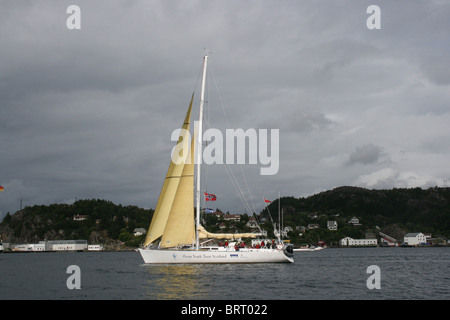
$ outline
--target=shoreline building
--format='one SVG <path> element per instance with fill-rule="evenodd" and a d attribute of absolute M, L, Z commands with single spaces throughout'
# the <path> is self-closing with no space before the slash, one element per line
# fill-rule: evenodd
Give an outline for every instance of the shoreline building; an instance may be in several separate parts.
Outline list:
<path fill-rule="evenodd" d="M 423 233 L 419 232 L 420 233 L 407 233 L 404 237 L 404 244 L 409 245 L 407 246 L 426 245 L 427 243 L 427 239 L 425 235 Z"/>
<path fill-rule="evenodd" d="M 339 241 L 340 246 L 376 246 L 379 244 L 378 243 L 377 239 L 354 239 L 350 237 L 346 237 L 342 239 Z"/>
<path fill-rule="evenodd" d="M 9 249 L 14 252 L 41 252 L 64 251 L 84 251 L 88 249 L 87 240 L 51 240 L 49 241 L 41 241 L 36 244 L 9 244 Z"/>

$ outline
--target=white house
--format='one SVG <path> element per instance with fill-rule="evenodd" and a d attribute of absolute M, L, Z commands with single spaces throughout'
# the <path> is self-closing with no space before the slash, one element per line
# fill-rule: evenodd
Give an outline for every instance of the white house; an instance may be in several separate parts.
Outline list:
<path fill-rule="evenodd" d="M 416 246 L 414 245 L 424 244 L 427 242 L 426 237 L 423 233 L 409 233 L 404 236 L 404 243 L 410 246 Z"/>
<path fill-rule="evenodd" d="M 258 226 L 257 222 L 256 221 L 253 217 L 250 217 L 246 225 L 246 227 L 253 228 L 257 228 Z"/>
<path fill-rule="evenodd" d="M 73 220 L 76 221 L 81 221 L 88 220 L 86 219 L 90 216 L 86 215 L 81 215 L 77 214 L 73 216 Z"/>
<path fill-rule="evenodd" d="M 46 244 L 46 251 L 83 251 L 87 249 L 88 248 L 87 241 L 88 240 L 53 240 L 51 241 L 47 241 Z"/>
<path fill-rule="evenodd" d="M 11 248 L 12 251 L 28 252 L 45 251 L 45 243 L 40 242 L 39 244 L 23 244 L 13 245 Z"/>
<path fill-rule="evenodd" d="M 319 224 L 308 224 L 307 228 L 308 230 L 317 229 L 320 227 Z"/>
<path fill-rule="evenodd" d="M 135 228 L 134 231 L 134 236 L 139 236 L 145 234 L 146 234 L 146 229 L 142 228 Z"/>
<path fill-rule="evenodd" d="M 240 221 L 241 215 L 237 214 L 228 214 L 230 215 L 225 215 L 223 216 L 223 220 L 229 221 L 233 221 L 238 222 Z"/>
<path fill-rule="evenodd" d="M 337 226 L 338 226 L 336 221 L 327 221 L 327 228 L 330 230 L 337 230 Z"/>
<path fill-rule="evenodd" d="M 98 244 L 94 244 L 92 245 L 88 245 L 88 251 L 102 251 L 104 249 L 102 245 Z"/>
<path fill-rule="evenodd" d="M 37 244 L 33 244 L 32 247 L 33 251 L 44 251 L 46 250 L 45 241 L 41 241 Z"/>
<path fill-rule="evenodd" d="M 361 225 L 359 221 L 359 219 L 354 216 L 351 220 L 348 221 L 348 224 L 351 224 L 355 226 L 359 226 Z"/>
<path fill-rule="evenodd" d="M 355 239 L 348 237 L 346 237 L 340 240 L 340 246 L 375 246 L 379 243 L 377 243 L 377 239 Z"/>

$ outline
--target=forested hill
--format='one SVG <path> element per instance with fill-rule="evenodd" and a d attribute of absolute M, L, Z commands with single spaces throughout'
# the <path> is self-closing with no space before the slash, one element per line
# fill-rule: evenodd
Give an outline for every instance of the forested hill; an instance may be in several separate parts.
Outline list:
<path fill-rule="evenodd" d="M 416 188 L 381 190 L 372 190 L 356 187 L 339 187 L 334 189 L 304 198 L 282 197 L 281 202 L 285 218 L 285 225 L 304 225 L 310 221 L 311 213 L 316 213 L 319 218 L 322 216 L 324 220 L 337 220 L 339 226 L 346 225 L 353 216 L 357 217 L 364 228 L 390 228 L 394 226 L 408 232 L 421 232 L 444 236 L 450 238 L 450 188 L 440 188 L 436 187 L 427 189 Z M 272 214 L 277 211 L 278 201 L 271 203 L 270 210 Z"/>
<path fill-rule="evenodd" d="M 318 238 L 336 243 L 342 238 L 348 236 L 356 238 L 363 237 L 368 228 L 380 230 L 402 241 L 404 233 L 413 232 L 430 233 L 434 236 L 450 238 L 450 188 L 431 188 L 426 190 L 419 188 L 383 190 L 371 190 L 355 187 L 341 187 L 304 198 L 281 197 L 281 205 L 284 215 L 283 225 L 293 227 L 317 224 L 317 229 L 307 231 L 300 238 L 298 230 L 288 233 L 288 238 L 297 243 L 316 242 Z M 143 239 L 133 236 L 134 228 L 147 229 L 154 211 L 132 206 L 117 205 L 105 200 L 80 200 L 70 205 L 66 204 L 38 205 L 27 207 L 11 215 L 7 214 L 0 225 L 0 237 L 4 242 L 21 243 L 36 243 L 43 240 L 74 239 L 86 239 L 91 243 L 113 243 L 118 241 L 129 242 L 129 246 L 138 246 Z M 271 216 L 275 221 L 278 217 L 278 198 L 269 205 Z M 334 231 L 327 230 L 327 221 L 336 221 L 339 229 Z M 348 221 L 354 217 L 358 218 L 361 225 L 357 227 L 349 225 Z M 205 227 L 217 227 L 218 221 L 205 220 Z M 271 232 L 272 225 L 267 218 L 262 227 Z M 240 231 L 245 231 L 245 222 L 235 226 Z M 259 216 L 264 217 L 268 211 L 264 210 Z M 228 232 L 236 231 L 230 224 Z M 73 218 L 78 215 L 83 217 L 78 220 Z"/>
<path fill-rule="evenodd" d="M 117 205 L 107 200 L 93 200 L 80 200 L 70 204 L 37 205 L 25 208 L 12 215 L 7 214 L 0 225 L 0 235 L 4 242 L 21 243 L 36 243 L 43 240 L 80 239 L 87 239 L 91 243 L 110 243 L 118 240 L 125 241 L 131 239 L 135 228 L 148 228 L 154 210 L 147 210 L 134 206 L 127 206 Z"/>

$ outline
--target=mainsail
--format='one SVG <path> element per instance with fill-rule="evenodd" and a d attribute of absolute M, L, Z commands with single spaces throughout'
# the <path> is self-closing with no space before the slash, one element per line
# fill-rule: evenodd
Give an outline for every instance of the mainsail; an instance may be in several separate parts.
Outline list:
<path fill-rule="evenodd" d="M 178 145 L 183 144 L 180 154 L 174 153 L 173 158 L 170 163 L 157 204 L 150 226 L 148 230 L 144 246 L 147 246 L 162 236 L 165 232 L 169 218 L 180 183 L 183 173 L 188 174 L 184 172 L 185 165 L 185 161 L 178 161 L 183 157 L 187 158 L 185 154 L 182 153 L 189 149 L 183 147 L 189 144 L 188 137 L 193 99 L 193 95 L 179 136 Z M 193 201 L 191 206 L 186 208 L 193 208 Z M 166 238 L 166 243 L 171 240 Z M 180 194 L 185 193 L 180 191 Z M 187 202 L 186 206 L 190 204 Z M 191 198 L 193 199 L 193 193 Z"/>
<path fill-rule="evenodd" d="M 252 233 L 211 233 L 207 231 L 202 225 L 198 226 L 198 230 L 199 238 L 202 239 L 210 238 L 215 239 L 231 239 L 250 238 L 255 238 L 260 234 Z"/>

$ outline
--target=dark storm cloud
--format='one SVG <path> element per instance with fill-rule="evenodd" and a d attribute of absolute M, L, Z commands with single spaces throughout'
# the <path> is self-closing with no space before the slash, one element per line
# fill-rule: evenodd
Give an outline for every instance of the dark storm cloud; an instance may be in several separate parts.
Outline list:
<path fill-rule="evenodd" d="M 0 149 L 2 162 L 0 182 L 6 189 L 0 195 L 0 215 L 17 210 L 21 198 L 25 205 L 71 202 L 76 198 L 103 198 L 119 203 L 155 208 L 173 143 L 170 139 L 172 131 L 181 125 L 190 96 L 198 78 L 204 47 L 211 49 L 211 65 L 220 93 L 220 103 L 213 100 L 214 82 L 208 88 L 211 126 L 219 128 L 263 128 L 280 130 L 280 169 L 276 176 L 259 176 L 260 164 L 246 167 L 244 174 L 258 212 L 261 195 L 277 197 L 278 193 L 297 196 L 342 185 L 354 184 L 365 186 L 427 185 L 449 175 L 447 168 L 448 151 L 436 144 L 449 134 L 449 79 L 446 73 L 450 48 L 448 38 L 450 5 L 444 1 L 380 1 L 382 30 L 367 30 L 366 23 L 368 2 L 266 1 L 105 1 L 6 1 L 0 0 Z M 220 195 L 217 205 L 226 210 L 241 212 L 243 208 L 222 167 L 217 166 L 209 168 L 210 186 Z M 67 8 L 72 3 L 81 7 L 81 30 L 70 30 L 66 28 Z M 221 111 L 222 101 L 227 112 L 226 121 Z"/>

